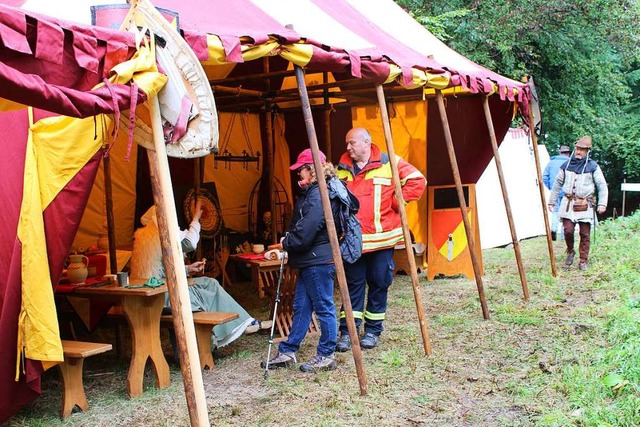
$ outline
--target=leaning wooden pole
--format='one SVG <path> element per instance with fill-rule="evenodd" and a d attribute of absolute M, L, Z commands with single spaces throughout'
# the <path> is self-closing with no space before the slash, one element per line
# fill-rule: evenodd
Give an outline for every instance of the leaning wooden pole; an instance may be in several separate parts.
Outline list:
<path fill-rule="evenodd" d="M 489 96 L 485 95 L 483 99 L 483 106 L 487 125 L 496 165 L 504 203 L 512 239 L 513 246 L 521 282 L 525 302 L 529 300 L 529 295 L 526 275 L 524 270 L 519 242 L 517 235 L 508 194 L 504 177 L 502 165 L 500 158 L 496 135 L 489 106 Z"/>
<path fill-rule="evenodd" d="M 557 277 L 557 270 L 552 238 L 550 232 L 548 213 L 543 182 L 542 177 L 539 154 L 538 148 L 537 137 L 535 130 L 534 119 L 532 108 L 529 108 L 529 127 L 535 160 L 539 191 L 547 239 L 547 243 L 553 277 Z"/>
<path fill-rule="evenodd" d="M 109 247 L 108 246 L 110 274 L 114 274 L 118 273 L 116 246 L 115 227 L 115 223 L 113 209 L 113 195 L 110 160 L 110 154 L 108 153 L 103 159 L 104 183 L 105 204 Z"/>
<path fill-rule="evenodd" d="M 339 246 L 338 238 L 332 212 L 326 183 L 324 179 L 324 169 L 320 161 L 320 152 L 302 67 L 295 65 L 295 73 L 301 101 L 303 114 L 310 147 L 312 151 L 316 174 L 321 197 L 322 206 L 331 245 L 343 306 L 345 310 L 349 335 L 352 343 L 352 352 L 358 377 L 361 395 L 367 395 L 367 387 L 366 376 L 363 365 L 361 349 L 353 315 L 352 307 L 348 290 L 343 262 Z"/>
<path fill-rule="evenodd" d="M 427 322 L 425 318 L 423 305 L 416 265 L 407 217 L 404 199 L 402 193 L 402 189 L 399 177 L 397 162 L 391 131 L 389 117 L 382 85 L 377 84 L 376 89 L 381 115 L 387 150 L 389 156 L 395 193 L 403 231 L 406 252 L 410 270 L 414 296 L 423 343 L 425 354 L 430 356 L 431 352 L 431 346 Z"/>
<path fill-rule="evenodd" d="M 436 90 L 436 98 L 446 143 L 448 153 L 458 197 L 464 225 L 475 278 L 484 319 L 489 319 L 490 315 L 487 304 L 477 255 L 474 234 L 470 222 L 458 166 L 445 107 L 444 102 L 444 98 L 440 90 Z"/>
<path fill-rule="evenodd" d="M 152 188 L 157 211 L 157 217 L 162 249 L 162 256 L 172 311 L 173 322 L 178 348 L 186 398 L 192 426 L 210 426 L 198 352 L 183 255 L 179 233 L 179 228 L 170 174 L 157 96 L 148 101 L 151 116 L 154 144 L 154 151 L 148 151 Z"/>

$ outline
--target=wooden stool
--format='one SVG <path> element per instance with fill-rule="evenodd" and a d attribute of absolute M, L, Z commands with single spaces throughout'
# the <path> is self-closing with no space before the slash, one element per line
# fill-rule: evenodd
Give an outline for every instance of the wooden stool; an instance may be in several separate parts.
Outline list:
<path fill-rule="evenodd" d="M 85 358 L 108 351 L 112 349 L 112 345 L 110 344 L 62 340 L 64 356 L 64 362 L 58 366 L 61 373 L 63 388 L 63 392 L 61 416 L 63 420 L 68 417 L 76 405 L 83 411 L 88 410 L 88 404 L 83 385 L 83 362 Z"/>
<path fill-rule="evenodd" d="M 394 277 L 398 271 L 402 271 L 409 276 L 411 273 L 410 266 L 406 251 L 406 247 L 402 244 L 395 247 L 393 258 L 395 266 L 394 271 Z M 422 274 L 423 262 L 422 260 L 424 251 L 424 244 L 413 244 L 413 250 L 417 274 Z"/>
<path fill-rule="evenodd" d="M 209 369 L 213 370 L 215 368 L 211 349 L 212 333 L 212 328 L 217 325 L 222 324 L 237 319 L 240 314 L 229 312 L 194 312 L 193 317 L 200 361 L 201 369 Z M 164 323 L 169 323 L 173 325 L 172 315 L 163 315 L 160 320 Z"/>

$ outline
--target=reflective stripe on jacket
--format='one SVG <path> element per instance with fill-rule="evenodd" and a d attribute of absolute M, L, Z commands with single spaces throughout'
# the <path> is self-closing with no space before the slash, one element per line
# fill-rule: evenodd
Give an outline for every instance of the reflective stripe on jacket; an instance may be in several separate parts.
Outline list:
<path fill-rule="evenodd" d="M 338 165 L 338 177 L 347 182 L 347 186 L 358 199 L 361 204 L 357 216 L 361 223 L 363 238 L 363 252 L 367 252 L 392 247 L 404 240 L 400 217 L 394 190 L 389 157 L 386 153 L 382 153 L 378 147 L 372 144 L 370 162 L 355 176 L 353 161 L 347 153 L 343 154 Z M 426 187 L 426 179 L 416 168 L 396 155 L 400 182 L 405 203 L 419 199 L 422 195 Z"/>

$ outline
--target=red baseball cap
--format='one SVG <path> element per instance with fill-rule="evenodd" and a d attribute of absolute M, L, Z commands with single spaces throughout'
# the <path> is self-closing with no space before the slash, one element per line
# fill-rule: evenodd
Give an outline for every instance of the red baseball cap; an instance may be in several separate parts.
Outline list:
<path fill-rule="evenodd" d="M 313 164 L 313 158 L 311 149 L 307 148 L 300 153 L 297 158 L 296 162 L 290 166 L 289 170 L 296 170 L 307 164 Z M 320 150 L 320 159 L 321 163 L 326 163 L 326 156 Z"/>

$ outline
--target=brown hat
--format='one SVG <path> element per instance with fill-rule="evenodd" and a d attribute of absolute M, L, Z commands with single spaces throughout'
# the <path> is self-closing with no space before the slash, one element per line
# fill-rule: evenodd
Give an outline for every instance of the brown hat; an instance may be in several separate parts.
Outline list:
<path fill-rule="evenodd" d="M 586 135 L 585 135 L 578 140 L 574 143 L 575 147 L 582 148 L 591 149 L 592 147 L 592 140 L 590 136 Z"/>
<path fill-rule="evenodd" d="M 571 151 L 570 147 L 565 145 L 561 145 L 563 146 L 560 146 L 559 151 L 561 153 L 570 153 Z"/>

